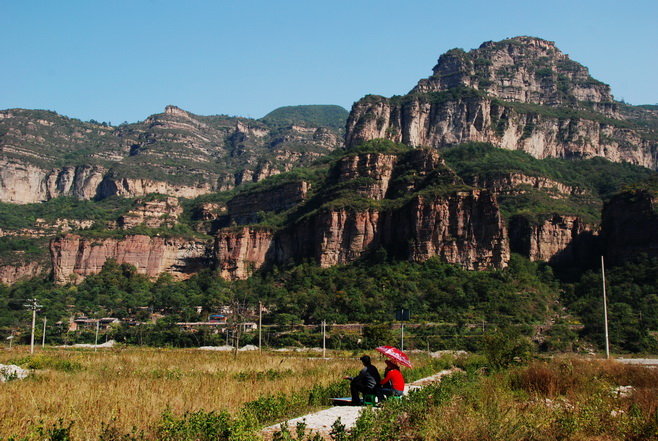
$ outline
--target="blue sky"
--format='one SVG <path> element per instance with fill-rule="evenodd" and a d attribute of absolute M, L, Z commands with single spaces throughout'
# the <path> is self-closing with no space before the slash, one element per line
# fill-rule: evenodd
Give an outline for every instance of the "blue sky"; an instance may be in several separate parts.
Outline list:
<path fill-rule="evenodd" d="M 260 117 L 278 106 L 301 104 L 338 104 L 348 108 L 366 93 L 389 95 L 406 93 L 421 78 L 429 76 L 439 55 L 452 47 L 474 48 L 484 41 L 528 34 L 555 41 L 559 48 L 591 69 L 592 76 L 611 85 L 615 96 L 633 104 L 658 103 L 658 0 L 484 1 L 353 1 L 145 0 L 116 1 L 74 0 L 0 0 L 0 43 L 3 63 L 0 72 L 0 108 L 46 108 L 72 117 L 117 123 L 138 121 L 172 103 L 197 114 L 223 114 Z"/>

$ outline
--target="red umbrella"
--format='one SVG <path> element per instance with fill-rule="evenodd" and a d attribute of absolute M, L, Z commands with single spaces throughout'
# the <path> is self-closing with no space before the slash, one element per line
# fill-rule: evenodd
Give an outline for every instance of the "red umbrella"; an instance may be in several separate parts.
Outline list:
<path fill-rule="evenodd" d="M 383 354 L 393 361 L 406 367 L 412 368 L 409 358 L 403 351 L 394 347 L 388 346 L 381 346 L 376 348 L 377 351 Z"/>

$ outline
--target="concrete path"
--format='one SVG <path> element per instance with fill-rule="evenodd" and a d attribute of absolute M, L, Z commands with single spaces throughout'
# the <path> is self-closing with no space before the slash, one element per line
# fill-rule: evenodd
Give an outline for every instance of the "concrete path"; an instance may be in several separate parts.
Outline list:
<path fill-rule="evenodd" d="M 335 406 L 333 407 L 309 414 L 264 428 L 262 432 L 266 439 L 269 439 L 273 433 L 279 430 L 282 424 L 287 424 L 288 428 L 294 432 L 297 423 L 303 421 L 306 423 L 307 431 L 316 432 L 326 438 L 328 438 L 332 425 L 339 417 L 348 430 L 354 426 L 364 406 Z M 441 378 L 460 370 L 456 368 L 448 370 L 444 370 L 434 375 L 416 381 L 405 386 L 405 396 L 410 391 L 418 389 L 432 383 L 439 382 Z"/>
<path fill-rule="evenodd" d="M 640 365 L 650 367 L 658 367 L 658 359 L 644 359 L 640 358 L 630 359 L 623 358 L 619 358 L 615 360 L 617 361 L 625 364 Z"/>

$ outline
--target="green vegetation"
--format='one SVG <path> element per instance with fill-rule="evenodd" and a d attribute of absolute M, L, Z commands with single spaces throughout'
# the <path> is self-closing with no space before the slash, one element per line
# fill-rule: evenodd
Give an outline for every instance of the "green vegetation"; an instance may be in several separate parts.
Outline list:
<path fill-rule="evenodd" d="M 536 222 L 553 213 L 580 215 L 587 222 L 599 222 L 602 203 L 614 194 L 635 183 L 645 181 L 657 174 L 649 169 L 625 163 L 615 163 L 599 157 L 585 160 L 567 160 L 552 158 L 539 160 L 524 152 L 501 149 L 485 143 L 469 143 L 444 151 L 443 156 L 448 164 L 467 183 L 496 180 L 512 173 L 517 173 L 532 177 L 544 177 L 573 188 L 572 194 L 564 195 L 555 190 L 527 188 L 519 187 L 524 191 L 511 194 L 501 194 L 499 198 L 503 212 L 508 218 L 518 213 Z"/>
<path fill-rule="evenodd" d="M 363 412 L 352 433 L 340 432 L 344 441 L 420 439 L 431 441 L 448 440 L 474 441 L 579 440 L 658 440 L 658 376 L 655 370 L 598 361 L 559 360 L 548 363 L 536 362 L 525 367 L 506 370 L 487 375 L 472 373 L 454 375 L 411 395 L 408 399 L 388 404 L 376 412 Z M 633 390 L 628 396 L 615 393 L 617 386 L 633 386 Z"/>
<path fill-rule="evenodd" d="M 107 198 L 99 201 L 81 200 L 70 197 L 58 197 L 45 202 L 21 205 L 5 203 L 0 202 L 0 217 L 2 221 L 2 228 L 10 229 L 33 228 L 37 223 L 37 219 L 44 219 L 48 224 L 60 219 L 91 220 L 104 226 L 105 222 L 112 220 L 127 212 L 133 205 L 133 199 L 116 197 Z"/>
<path fill-rule="evenodd" d="M 54 286 L 51 282 L 35 280 L 17 283 L 10 287 L 0 286 L 0 303 L 7 305 L 0 314 L 0 326 L 9 326 L 30 319 L 18 299 L 36 297 L 44 306 L 44 311 L 52 323 L 69 317 L 71 304 L 75 311 L 91 315 L 127 317 L 144 307 L 165 312 L 169 317 L 145 331 L 138 328 L 120 328 L 115 336 L 122 341 L 159 345 L 167 344 L 185 346 L 199 345 L 201 336 L 186 334 L 173 325 L 176 320 L 195 321 L 220 307 L 238 300 L 252 307 L 262 300 L 270 312 L 265 317 L 266 324 L 317 323 L 323 320 L 333 323 L 363 322 L 392 322 L 395 309 L 410 308 L 416 322 L 430 321 L 443 323 L 450 338 L 430 340 L 432 329 L 418 329 L 418 347 L 453 343 L 459 347 L 477 347 L 477 340 L 467 343 L 472 337 L 452 338 L 465 331 L 468 324 L 475 324 L 478 330 L 484 320 L 490 325 L 509 323 L 517 326 L 544 323 L 557 297 L 557 284 L 548 265 L 529 262 L 516 255 L 506 270 L 469 272 L 435 259 L 422 263 L 388 262 L 384 252 L 377 252 L 372 259 L 349 265 L 323 269 L 311 264 L 303 264 L 286 270 L 278 269 L 242 281 L 228 282 L 209 272 L 202 272 L 185 281 L 177 282 L 164 273 L 155 282 L 137 273 L 134 267 L 109 260 L 99 274 L 87 277 L 80 285 Z M 203 310 L 201 316 L 195 309 L 201 305 Z"/>
<path fill-rule="evenodd" d="M 0 238 L 0 264 L 15 263 L 18 261 L 26 261 L 41 260 L 47 253 L 48 238 L 36 238 L 4 236 Z"/>
<path fill-rule="evenodd" d="M 300 124 L 315 127 L 331 127 L 338 130 L 344 130 L 349 112 L 341 106 L 333 105 L 298 105 L 296 106 L 285 106 L 276 109 L 264 116 L 261 120 L 267 124 L 278 125 L 283 125 Z"/>
<path fill-rule="evenodd" d="M 403 106 L 413 102 L 428 103 L 439 105 L 446 103 L 455 101 L 482 98 L 487 96 L 486 92 L 463 86 L 459 86 L 440 92 L 430 92 L 426 93 L 416 92 L 401 96 L 394 96 L 389 99 L 391 104 L 396 105 Z"/>
<path fill-rule="evenodd" d="M 627 121 L 611 118 L 599 113 L 583 108 L 561 107 L 548 106 L 531 103 L 526 103 L 506 101 L 494 98 L 491 103 L 512 109 L 518 113 L 540 115 L 558 119 L 581 119 L 599 122 L 599 123 L 612 126 L 619 128 L 625 128 L 638 129 L 637 125 Z"/>
<path fill-rule="evenodd" d="M 642 256 L 633 261 L 605 270 L 608 287 L 608 304 L 610 340 L 613 347 L 625 351 L 637 352 L 642 351 L 647 352 L 658 351 L 658 340 L 650 334 L 658 332 L 658 258 Z M 587 272 L 576 282 L 565 285 L 565 290 L 562 297 L 564 305 L 581 319 L 584 325 L 583 336 L 601 346 L 604 339 L 603 311 L 600 270 Z"/>

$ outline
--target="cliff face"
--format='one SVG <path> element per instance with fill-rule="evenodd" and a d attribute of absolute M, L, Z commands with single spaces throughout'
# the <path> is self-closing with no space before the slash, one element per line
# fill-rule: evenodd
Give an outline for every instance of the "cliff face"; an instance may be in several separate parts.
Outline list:
<path fill-rule="evenodd" d="M 384 138 L 410 145 L 440 148 L 467 142 L 488 142 L 502 148 L 524 151 L 537 158 L 555 157 L 562 158 L 585 158 L 599 156 L 617 162 L 626 162 L 656 169 L 655 153 L 658 148 L 656 141 L 643 138 L 639 132 L 627 127 L 625 123 L 611 119 L 601 120 L 589 120 L 568 112 L 566 117 L 553 116 L 544 109 L 530 109 L 496 101 L 490 98 L 468 92 L 447 101 L 440 97 L 435 101 L 426 95 L 409 95 L 407 100 L 388 99 L 381 97 L 366 97 L 354 105 L 348 121 L 346 140 L 347 146 L 355 146 L 372 139 Z"/>
<path fill-rule="evenodd" d="M 240 229 L 233 229 L 229 231 L 221 231 L 217 236 L 214 245 L 214 251 L 220 276 L 226 279 L 246 279 L 265 264 L 272 246 L 273 236 L 273 232 L 269 230 L 245 227 Z"/>
<path fill-rule="evenodd" d="M 182 214 L 183 210 L 179 203 L 177 198 L 170 197 L 146 201 L 142 200 L 135 201 L 136 207 L 117 219 L 117 227 L 124 229 L 130 229 L 140 225 L 144 225 L 150 228 L 158 228 L 164 226 L 172 227 L 176 224 L 178 217 Z"/>
<path fill-rule="evenodd" d="M 295 182 L 287 183 L 262 191 L 251 192 L 239 195 L 228 201 L 227 208 L 229 215 L 227 222 L 234 222 L 238 224 L 245 224 L 258 222 L 258 212 L 273 212 L 278 213 L 289 209 L 303 201 L 306 197 L 310 188 L 308 183 L 303 181 Z"/>
<path fill-rule="evenodd" d="M 611 264 L 617 264 L 630 260 L 643 254 L 653 257 L 658 256 L 658 231 L 656 227 L 658 223 L 658 215 L 656 211 L 656 199 L 655 192 L 644 190 L 636 190 L 622 193 L 614 197 L 603 207 L 602 226 L 606 261 Z"/>
<path fill-rule="evenodd" d="M 402 155 L 369 153 L 347 156 L 337 161 L 329 173 L 327 185 L 329 194 L 337 198 L 322 206 L 322 194 L 307 203 L 322 207 L 276 231 L 245 227 L 241 229 L 230 228 L 219 230 L 215 247 L 218 264 L 223 276 L 232 279 L 247 277 L 253 269 L 274 265 L 281 265 L 311 259 L 324 267 L 349 263 L 382 247 L 392 256 L 420 262 L 435 256 L 470 269 L 500 268 L 505 266 L 509 257 L 506 228 L 494 195 L 484 190 L 452 190 L 449 186 L 445 191 L 414 196 L 409 194 L 426 188 L 429 178 L 436 185 L 453 185 L 457 177 L 446 170 L 436 152 L 419 150 Z M 341 206 L 342 190 L 356 195 L 372 206 L 361 208 L 352 204 Z"/>
<path fill-rule="evenodd" d="M 37 277 L 41 277 L 47 275 L 48 271 L 47 266 L 39 262 L 33 261 L 20 263 L 16 262 L 13 264 L 0 265 L 0 284 L 5 284 L 10 285 L 19 281 Z"/>
<path fill-rule="evenodd" d="M 560 198 L 566 195 L 581 195 L 586 194 L 585 190 L 581 188 L 567 185 L 558 181 L 541 176 L 529 176 L 522 173 L 513 172 L 491 176 L 473 176 L 473 178 L 467 181 L 468 184 L 476 187 L 485 188 L 497 194 L 511 194 L 523 192 L 525 188 L 530 188 L 544 191 L 548 194 L 555 198 Z"/>
<path fill-rule="evenodd" d="M 76 282 L 89 275 L 99 272 L 107 259 L 114 259 L 119 263 L 127 263 L 135 266 L 139 273 L 145 274 L 151 277 L 156 277 L 163 272 L 171 273 L 177 278 L 182 279 L 190 277 L 193 273 L 210 266 L 208 261 L 207 244 L 201 241 L 172 238 L 150 237 L 141 235 L 127 236 L 121 239 L 111 238 L 102 239 L 94 238 L 86 238 L 70 234 L 60 238 L 54 239 L 50 245 L 50 249 L 54 279 L 57 283 Z"/>
<path fill-rule="evenodd" d="M 336 183 L 359 179 L 362 180 L 354 190 L 358 194 L 368 199 L 380 200 L 385 198 L 397 159 L 397 155 L 391 155 L 371 153 L 370 154 L 350 155 L 341 159 L 333 171 L 334 179 Z"/>
<path fill-rule="evenodd" d="M 60 169 L 45 170 L 33 165 L 14 160 L 0 160 L 0 201 L 12 203 L 32 203 L 45 201 L 60 196 L 70 196 L 82 199 L 91 199 L 97 196 L 99 186 L 106 171 L 102 167 L 90 166 L 64 167 Z"/>
<path fill-rule="evenodd" d="M 510 221 L 509 233 L 511 250 L 525 256 L 534 261 L 545 261 L 555 265 L 574 265 L 588 261 L 598 248 L 595 237 L 598 233 L 594 227 L 585 223 L 577 216 L 560 215 L 556 214 L 538 224 L 531 223 L 525 218 L 518 216 L 513 217 Z"/>
<path fill-rule="evenodd" d="M 82 199 L 103 198 L 111 196 L 138 197 L 153 193 L 190 198 L 220 190 L 228 190 L 239 184 L 259 181 L 297 166 L 305 165 L 342 145 L 342 131 L 332 127 L 271 123 L 244 118 L 221 116 L 198 116 L 174 106 L 167 106 L 164 113 L 153 115 L 141 122 L 114 127 L 94 122 L 85 122 L 60 116 L 53 112 L 18 109 L 0 111 L 0 202 L 29 203 L 45 201 L 58 196 L 70 196 Z"/>
<path fill-rule="evenodd" d="M 602 111 L 611 115 L 616 115 L 616 106 L 613 101 L 609 86 L 592 78 L 587 68 L 571 60 L 555 46 L 554 42 L 532 37 L 518 37 L 498 42 L 485 42 L 478 48 L 467 53 L 458 49 L 454 49 L 441 56 L 430 78 L 421 80 L 413 91 L 422 92 L 438 92 L 461 86 L 486 91 L 492 96 L 508 101 L 549 105 L 570 105 L 575 101 L 596 103 Z"/>
<path fill-rule="evenodd" d="M 451 263 L 455 263 L 468 269 L 475 270 L 505 267 L 509 258 L 509 248 L 506 227 L 494 195 L 486 191 L 473 190 L 469 191 L 460 191 L 447 196 L 433 197 L 416 197 L 407 208 L 400 213 L 400 221 L 406 218 L 411 219 L 411 230 L 409 252 L 411 260 L 422 261 L 436 255 Z M 395 238 L 396 244 L 399 238 Z"/>
<path fill-rule="evenodd" d="M 432 76 L 423 80 L 406 96 L 389 98 L 368 96 L 354 104 L 347 125 L 346 146 L 356 146 L 370 139 L 383 138 L 409 145 L 439 148 L 471 141 L 488 142 L 502 148 L 525 151 L 535 157 L 584 158 L 598 156 L 617 162 L 625 162 L 655 168 L 658 145 L 653 136 L 646 136 L 651 130 L 626 120 L 619 112 L 607 86 L 591 78 L 586 68 L 570 60 L 550 42 L 534 38 L 520 37 L 496 43 L 485 43 L 480 48 L 467 53 L 460 50 L 453 50 L 441 56 Z"/>

